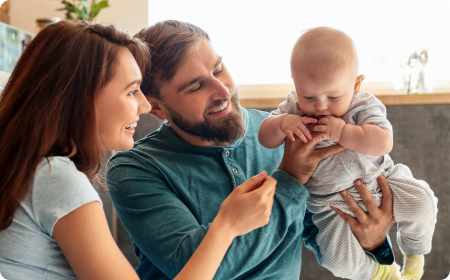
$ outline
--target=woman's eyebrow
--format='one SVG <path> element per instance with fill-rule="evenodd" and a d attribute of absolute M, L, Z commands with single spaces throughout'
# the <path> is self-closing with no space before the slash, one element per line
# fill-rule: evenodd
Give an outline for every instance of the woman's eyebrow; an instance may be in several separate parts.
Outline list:
<path fill-rule="evenodd" d="M 124 88 L 124 90 L 130 87 L 135 84 L 140 84 L 141 83 L 141 79 L 137 79 L 135 80 L 129 84 Z"/>

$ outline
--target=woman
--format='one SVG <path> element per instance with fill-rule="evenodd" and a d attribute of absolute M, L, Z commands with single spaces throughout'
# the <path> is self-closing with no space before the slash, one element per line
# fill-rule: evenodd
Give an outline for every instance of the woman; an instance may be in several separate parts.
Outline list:
<path fill-rule="evenodd" d="M 91 183 L 96 177 L 101 165 L 101 150 L 123 150 L 132 148 L 134 130 L 140 114 L 148 112 L 151 108 L 138 88 L 147 64 L 148 50 L 143 43 L 112 26 L 83 21 L 62 21 L 43 29 L 28 46 L 19 60 L 0 98 L 0 273 L 7 279 L 138 279 L 137 275 L 118 248 L 110 233 L 100 200 Z M 201 244 L 176 279 L 212 279 L 233 238 L 264 225 L 269 221 L 276 181 L 263 172 L 236 188 L 223 203 L 218 214 Z"/>

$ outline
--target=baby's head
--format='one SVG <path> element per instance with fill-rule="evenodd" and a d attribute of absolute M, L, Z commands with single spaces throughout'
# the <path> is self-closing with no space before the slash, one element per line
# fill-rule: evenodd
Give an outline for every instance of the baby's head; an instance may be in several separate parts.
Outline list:
<path fill-rule="evenodd" d="M 356 49 L 353 42 L 349 36 L 338 30 L 326 27 L 321 27 L 308 30 L 298 39 L 294 47 L 291 58 L 291 74 L 294 82 L 300 108 L 306 115 L 319 117 L 327 115 L 331 115 L 339 117 L 346 113 L 350 105 L 353 95 L 358 93 L 365 75 L 358 75 L 358 59 Z"/>

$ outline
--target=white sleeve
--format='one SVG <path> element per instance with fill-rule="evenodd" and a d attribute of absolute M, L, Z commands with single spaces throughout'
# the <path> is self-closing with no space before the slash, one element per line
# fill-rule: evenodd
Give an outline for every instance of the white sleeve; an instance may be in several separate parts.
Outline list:
<path fill-rule="evenodd" d="M 302 116 L 304 115 L 300 109 L 298 105 L 298 99 L 297 95 L 295 91 L 292 91 L 286 94 L 286 100 L 281 103 L 280 104 L 277 110 L 272 111 L 270 115 L 279 115 L 287 113 L 292 114 L 300 115 Z"/>
<path fill-rule="evenodd" d="M 62 157 L 54 157 L 49 158 L 50 166 L 45 158 L 37 168 L 33 185 L 33 190 L 32 205 L 36 220 L 49 235 L 52 236 L 53 228 L 58 220 L 74 210 L 87 203 L 94 201 L 101 201 L 100 197 L 85 174 L 77 170 L 74 164 L 68 158 Z"/>

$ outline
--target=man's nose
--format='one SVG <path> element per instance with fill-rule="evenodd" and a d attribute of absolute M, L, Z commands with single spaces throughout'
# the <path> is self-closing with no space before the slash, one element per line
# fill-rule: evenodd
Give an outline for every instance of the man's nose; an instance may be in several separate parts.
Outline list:
<path fill-rule="evenodd" d="M 220 80 L 216 79 L 214 79 L 213 86 L 213 90 L 214 90 L 212 98 L 214 100 L 223 99 L 227 99 L 230 97 L 230 93 L 228 87 L 225 86 Z"/>

